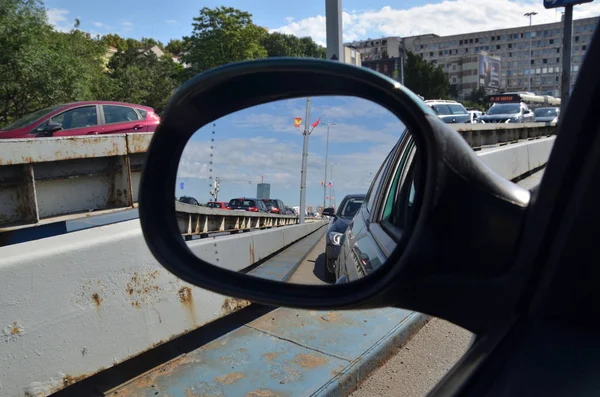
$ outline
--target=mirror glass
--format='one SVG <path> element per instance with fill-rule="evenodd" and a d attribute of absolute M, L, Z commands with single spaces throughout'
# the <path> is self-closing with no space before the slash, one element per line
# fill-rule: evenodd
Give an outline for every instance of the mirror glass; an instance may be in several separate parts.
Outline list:
<path fill-rule="evenodd" d="M 175 190 L 176 212 L 181 235 L 192 252 L 204 261 L 229 270 L 289 283 L 322 285 L 355 281 L 381 268 L 400 237 L 406 234 L 415 218 L 412 211 L 416 189 L 414 182 L 416 147 L 404 124 L 388 110 L 377 104 L 356 97 L 313 97 L 275 101 L 230 114 L 199 129 L 189 140 L 180 160 Z M 383 233 L 372 233 L 374 223 L 380 226 Z"/>

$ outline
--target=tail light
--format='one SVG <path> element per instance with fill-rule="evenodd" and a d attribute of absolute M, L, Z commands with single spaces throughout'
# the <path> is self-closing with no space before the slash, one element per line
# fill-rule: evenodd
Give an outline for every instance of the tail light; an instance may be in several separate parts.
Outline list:
<path fill-rule="evenodd" d="M 257 212 L 259 211 L 257 207 L 250 207 L 249 206 L 248 211 L 253 212 Z"/>
<path fill-rule="evenodd" d="M 272 212 L 277 213 L 281 212 L 280 211 L 279 208 L 273 207 L 272 210 Z"/>

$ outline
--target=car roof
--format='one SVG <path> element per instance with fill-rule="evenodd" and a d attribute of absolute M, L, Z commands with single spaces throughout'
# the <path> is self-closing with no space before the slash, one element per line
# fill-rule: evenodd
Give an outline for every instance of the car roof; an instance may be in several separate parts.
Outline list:
<path fill-rule="evenodd" d="M 81 101 L 79 102 L 75 102 L 63 104 L 57 106 L 64 107 L 72 107 L 86 105 L 117 105 L 126 106 L 145 109 L 145 110 L 154 111 L 153 108 L 145 105 L 135 104 L 123 102 L 113 101 Z"/>

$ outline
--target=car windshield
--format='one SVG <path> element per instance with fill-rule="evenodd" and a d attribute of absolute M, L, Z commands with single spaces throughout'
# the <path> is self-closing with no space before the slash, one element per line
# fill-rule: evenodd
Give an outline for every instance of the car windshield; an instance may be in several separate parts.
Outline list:
<path fill-rule="evenodd" d="M 40 119 L 45 116 L 61 108 L 63 106 L 61 105 L 57 106 L 53 106 L 38 110 L 29 114 L 10 124 L 0 129 L 3 130 L 9 130 L 16 129 L 28 126 L 33 124 Z"/>
<path fill-rule="evenodd" d="M 230 201 L 230 205 L 233 206 L 237 206 L 248 207 L 255 206 L 255 201 L 251 200 L 243 199 L 234 199 Z"/>
<path fill-rule="evenodd" d="M 353 218 L 363 204 L 364 200 L 363 198 L 348 198 L 345 202 L 337 215 L 345 219 L 349 219 Z"/>
<path fill-rule="evenodd" d="M 495 104 L 489 109 L 487 113 L 488 115 L 509 114 L 515 114 L 519 113 L 521 108 L 519 104 Z"/>
<path fill-rule="evenodd" d="M 432 105 L 433 110 L 439 115 L 450 115 L 453 113 L 452 112 L 449 106 L 445 104 L 439 104 L 437 105 Z"/>
<path fill-rule="evenodd" d="M 449 107 L 452 114 L 467 114 L 467 112 L 461 105 L 457 104 L 448 104 L 448 108 Z"/>
<path fill-rule="evenodd" d="M 556 108 L 539 108 L 534 111 L 536 117 L 555 117 L 557 116 L 557 112 Z"/>

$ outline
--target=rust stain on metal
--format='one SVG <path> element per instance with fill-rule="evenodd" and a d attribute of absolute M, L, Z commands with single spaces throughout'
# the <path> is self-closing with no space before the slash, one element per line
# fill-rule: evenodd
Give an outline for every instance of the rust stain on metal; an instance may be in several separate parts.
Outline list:
<path fill-rule="evenodd" d="M 90 375 L 82 375 L 76 376 L 65 375 L 62 379 L 63 386 L 66 387 L 78 382 L 88 377 Z"/>
<path fill-rule="evenodd" d="M 251 303 L 250 301 L 238 299 L 236 298 L 226 298 L 221 308 L 221 313 L 225 314 L 229 314 L 234 312 L 245 307 L 249 306 Z"/>
<path fill-rule="evenodd" d="M 252 240 L 249 246 L 249 264 L 251 265 L 255 263 L 255 251 L 253 242 Z"/>
<path fill-rule="evenodd" d="M 272 352 L 267 352 L 269 353 L 265 353 L 261 354 L 261 357 L 268 361 L 275 359 L 277 357 L 278 353 Z"/>
<path fill-rule="evenodd" d="M 255 390 L 250 392 L 245 395 L 245 397 L 275 397 L 282 396 L 269 389 L 257 389 Z"/>
<path fill-rule="evenodd" d="M 185 397 L 201 397 L 199 396 L 201 395 L 197 394 L 188 388 L 186 388 L 184 389 Z"/>
<path fill-rule="evenodd" d="M 92 296 L 92 299 L 95 303 L 97 307 L 101 307 L 100 306 L 103 301 L 103 300 L 98 293 L 94 293 Z"/>
<path fill-rule="evenodd" d="M 193 298 L 191 287 L 185 286 L 179 289 L 178 294 L 179 299 L 188 313 L 190 319 L 194 327 L 197 323 L 195 308 Z"/>
<path fill-rule="evenodd" d="M 146 303 L 153 298 L 157 297 L 161 289 L 158 285 L 154 284 L 154 280 L 159 272 L 154 270 L 154 272 L 145 274 L 138 274 L 136 271 L 126 285 L 126 293 L 134 299 L 131 306 L 140 307 L 144 303 Z"/>
<path fill-rule="evenodd" d="M 307 354 L 297 354 L 294 360 L 294 362 L 301 366 L 303 368 L 314 368 L 319 367 L 325 364 L 328 360 L 323 357 Z"/>
<path fill-rule="evenodd" d="M 228 385 L 233 383 L 240 379 L 244 378 L 246 376 L 245 375 L 239 372 L 234 372 L 228 374 L 217 377 L 214 378 L 215 381 Z"/>
<path fill-rule="evenodd" d="M 337 320 L 337 316 L 336 313 L 332 312 L 328 312 L 328 313 L 323 315 L 319 317 L 320 320 L 326 322 L 333 322 Z"/>

